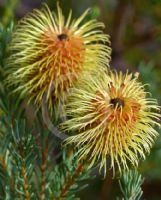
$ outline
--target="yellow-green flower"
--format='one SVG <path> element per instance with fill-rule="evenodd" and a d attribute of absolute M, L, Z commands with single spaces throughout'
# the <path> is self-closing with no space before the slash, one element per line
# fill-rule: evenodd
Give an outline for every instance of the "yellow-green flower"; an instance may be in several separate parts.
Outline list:
<path fill-rule="evenodd" d="M 8 69 L 9 76 L 8 81 L 10 85 L 15 85 L 16 89 L 21 92 L 21 95 L 28 94 L 29 100 L 33 100 L 40 105 L 40 103 L 44 94 L 46 94 L 49 105 L 52 108 L 52 103 L 63 98 L 68 90 L 79 77 L 83 71 L 88 70 L 86 71 L 95 70 L 100 64 L 107 66 L 109 62 L 111 49 L 107 46 L 109 42 L 109 36 L 103 33 L 102 29 L 105 25 L 95 20 L 90 20 L 84 23 L 83 22 L 89 10 L 86 11 L 77 19 L 72 20 L 72 13 L 71 11 L 66 19 L 63 14 L 58 4 L 57 13 L 52 13 L 46 5 L 40 10 L 35 10 L 20 21 L 16 27 L 13 36 L 10 47 L 11 56 L 8 60 Z"/>
<path fill-rule="evenodd" d="M 130 162 L 132 166 L 137 166 L 140 158 L 145 158 L 145 153 L 149 153 L 154 140 L 158 134 L 153 126 L 157 124 L 158 126 L 159 115 L 157 111 L 159 110 L 156 100 L 147 97 L 144 87 L 137 77 L 127 73 L 124 76 L 122 73 L 112 72 L 103 73 L 99 76 L 87 76 L 79 82 L 78 86 L 73 89 L 69 95 L 66 110 L 68 119 L 62 126 L 65 131 L 70 131 L 74 134 L 68 138 L 66 142 L 67 144 L 74 143 L 78 149 L 78 154 L 80 159 L 85 158 L 89 160 L 92 166 L 99 161 L 100 163 L 100 169 L 103 168 L 106 175 L 106 160 L 109 155 L 111 162 L 111 167 L 114 171 L 116 166 L 120 172 L 124 169 L 128 169 Z"/>

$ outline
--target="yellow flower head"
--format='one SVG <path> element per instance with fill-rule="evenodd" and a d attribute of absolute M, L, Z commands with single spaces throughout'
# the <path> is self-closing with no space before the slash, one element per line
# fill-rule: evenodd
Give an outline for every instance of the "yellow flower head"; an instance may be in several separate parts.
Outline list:
<path fill-rule="evenodd" d="M 80 81 L 77 87 L 73 89 L 69 95 L 66 107 L 67 116 L 69 118 L 62 126 L 64 130 L 71 131 L 75 134 L 67 139 L 67 144 L 73 143 L 77 146 L 79 146 L 78 154 L 80 159 L 87 158 L 92 165 L 100 160 L 100 169 L 103 168 L 106 175 L 106 159 L 108 155 L 111 160 L 111 166 L 115 173 L 115 167 L 116 165 L 120 172 L 124 169 L 128 169 L 129 164 L 130 162 L 133 166 L 137 166 L 140 158 L 145 158 L 145 153 L 150 151 L 150 149 L 158 133 L 154 130 L 153 125 L 158 124 L 159 114 L 155 111 L 159 110 L 159 107 L 154 99 L 146 97 L 147 95 L 142 84 L 138 81 L 138 77 L 128 74 L 123 75 L 122 73 L 110 72 L 95 77 L 89 76 Z"/>
<path fill-rule="evenodd" d="M 52 13 L 46 5 L 40 10 L 35 10 L 19 22 L 14 32 L 10 47 L 11 55 L 8 61 L 9 74 L 10 73 L 8 81 L 11 85 L 15 85 L 22 95 L 27 93 L 30 100 L 34 99 L 36 103 L 40 103 L 44 94 L 47 94 L 47 100 L 51 108 L 53 100 L 54 102 L 60 100 L 77 79 L 83 70 L 93 70 L 101 64 L 105 65 L 109 62 L 111 49 L 107 45 L 109 42 L 109 37 L 101 31 L 104 26 L 103 23 L 100 23 L 95 20 L 90 20 L 83 24 L 82 22 L 88 13 L 89 10 L 85 11 L 78 19 L 72 20 L 72 12 L 70 12 L 67 19 L 63 16 L 62 11 L 58 4 L 57 13 Z"/>

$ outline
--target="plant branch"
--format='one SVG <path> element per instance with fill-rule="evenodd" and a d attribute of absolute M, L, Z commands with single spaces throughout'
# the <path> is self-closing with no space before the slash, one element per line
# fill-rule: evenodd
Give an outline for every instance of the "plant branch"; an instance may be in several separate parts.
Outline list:
<path fill-rule="evenodd" d="M 25 200 L 30 200 L 30 196 L 29 189 L 28 179 L 25 167 L 23 166 L 22 165 L 21 174 L 23 178 L 24 182 L 23 188 L 24 186 L 24 192 Z"/>
<path fill-rule="evenodd" d="M 71 187 L 73 186 L 76 181 L 76 179 L 80 176 L 84 169 L 84 165 L 83 167 L 82 163 L 78 163 L 78 165 L 73 176 L 71 176 L 69 175 L 66 180 L 63 188 L 62 189 L 62 190 L 59 197 L 58 198 L 54 198 L 51 200 L 63 200 L 63 199 L 67 194 Z"/>
<path fill-rule="evenodd" d="M 48 139 L 47 137 L 45 144 L 46 142 L 46 146 L 44 150 L 42 147 L 42 157 L 41 172 L 41 186 L 40 199 L 43 200 L 45 199 L 45 195 L 46 183 L 46 173 L 45 173 L 47 168 L 48 160 L 47 161 L 48 153 Z"/>

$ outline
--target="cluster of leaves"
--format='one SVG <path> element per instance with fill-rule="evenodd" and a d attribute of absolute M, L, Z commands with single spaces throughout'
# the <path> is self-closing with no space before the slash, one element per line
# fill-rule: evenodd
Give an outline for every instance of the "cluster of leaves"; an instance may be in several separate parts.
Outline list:
<path fill-rule="evenodd" d="M 141 196 L 142 196 L 143 192 L 141 188 L 142 183 L 143 185 L 144 180 L 140 174 L 139 175 L 138 171 L 134 170 L 132 170 L 128 171 L 124 172 L 124 173 L 121 178 L 119 182 L 120 188 L 122 193 L 122 197 L 121 200 L 140 200 Z"/>
<path fill-rule="evenodd" d="M 7 128 L 7 133 L 1 142 L 0 155 L 0 199 L 6 200 L 11 199 L 24 200 L 34 199 L 32 200 L 41 199 L 52 199 L 50 200 L 73 199 L 71 200 L 77 199 L 75 196 L 76 192 L 82 189 L 87 186 L 84 182 L 90 178 L 89 172 L 85 167 L 83 163 L 77 161 L 77 159 L 72 156 L 69 157 L 66 149 L 62 150 L 58 155 L 54 155 L 54 147 L 56 148 L 55 140 L 49 140 L 48 130 L 44 130 L 40 133 L 36 135 L 34 134 L 34 130 L 29 130 L 26 125 L 25 120 L 19 120 L 17 121 L 13 121 L 11 126 Z"/>

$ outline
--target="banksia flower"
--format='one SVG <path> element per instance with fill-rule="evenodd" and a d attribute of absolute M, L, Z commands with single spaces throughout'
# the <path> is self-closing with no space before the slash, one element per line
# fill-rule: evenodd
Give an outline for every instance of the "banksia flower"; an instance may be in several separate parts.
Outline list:
<path fill-rule="evenodd" d="M 101 31 L 104 26 L 103 23 L 100 23 L 95 20 L 91 20 L 83 24 L 82 22 L 88 13 L 89 10 L 85 11 L 77 20 L 71 20 L 72 16 L 72 12 L 70 12 L 66 21 L 58 4 L 57 13 L 52 13 L 46 5 L 40 10 L 35 10 L 19 22 L 14 32 L 10 47 L 11 56 L 8 60 L 9 76 L 8 80 L 9 84 L 17 86 L 16 90 L 20 91 L 21 95 L 28 94 L 30 100 L 34 99 L 36 103 L 40 104 L 44 94 L 46 94 L 47 100 L 51 108 L 53 102 L 60 101 L 64 96 L 73 83 L 77 80 L 83 71 L 88 71 L 93 70 L 100 65 L 105 65 L 109 62 L 111 49 L 107 45 L 109 42 L 109 37 Z"/>
<path fill-rule="evenodd" d="M 65 144 L 75 144 L 78 148 L 78 154 L 80 159 L 85 158 L 89 160 L 90 166 L 94 166 L 99 160 L 100 164 L 100 169 L 104 168 L 105 175 L 106 173 L 106 163 L 107 157 L 110 157 L 111 163 L 111 167 L 115 173 L 115 167 L 121 172 L 124 169 L 128 169 L 130 162 L 132 166 L 137 166 L 140 158 L 145 158 L 145 153 L 149 153 L 151 147 L 155 139 L 158 134 L 152 126 L 158 124 L 159 115 L 158 113 L 159 107 L 154 99 L 146 97 L 147 95 L 144 89 L 144 85 L 139 82 L 138 77 L 128 73 L 124 75 L 122 73 L 112 72 L 104 73 L 95 78 L 91 76 L 87 77 L 80 81 L 77 87 L 74 88 L 69 95 L 66 109 L 68 120 L 62 124 L 62 128 L 67 131 L 71 131 L 74 135 L 70 135 Z"/>

